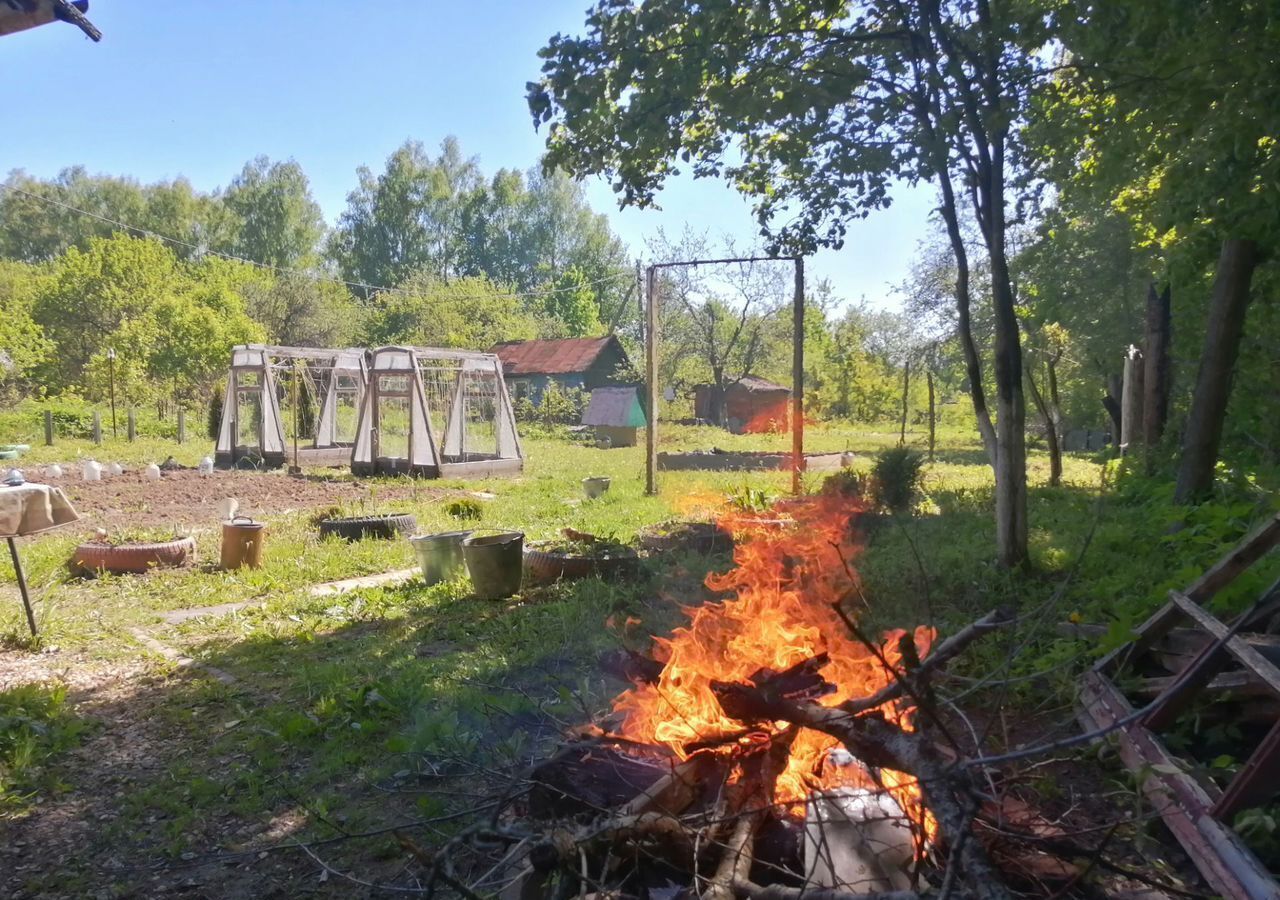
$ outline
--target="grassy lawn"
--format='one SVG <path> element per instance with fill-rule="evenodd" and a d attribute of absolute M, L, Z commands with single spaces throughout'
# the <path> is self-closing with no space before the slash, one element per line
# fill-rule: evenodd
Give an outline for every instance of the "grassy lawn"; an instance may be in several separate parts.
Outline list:
<path fill-rule="evenodd" d="M 24 547 L 46 632 L 40 647 L 29 648 L 7 566 L 0 573 L 0 633 L 11 649 L 0 651 L 0 682 L 40 684 L 0 691 L 0 723 L 23 716 L 21 749 L 0 742 L 0 819 L 38 841 L 57 828 L 56 810 L 91 824 L 78 833 L 91 850 L 73 862 L 15 873 L 9 887 L 69 891 L 91 882 L 101 861 L 127 846 L 125 864 L 106 879 L 121 890 L 136 888 L 147 865 L 161 859 L 179 872 L 216 861 L 223 869 L 255 859 L 230 855 L 299 837 L 321 839 L 464 810 L 501 774 L 538 756 L 567 726 L 602 708 L 621 685 L 600 673 L 599 654 L 626 641 L 638 647 L 680 622 L 679 604 L 707 599 L 701 579 L 728 560 L 687 556 L 649 560 L 637 582 L 581 581 L 532 590 L 500 603 L 472 599 L 464 583 L 425 587 L 416 582 L 314 598 L 306 588 L 320 582 L 404 568 L 413 564 L 408 542 L 320 542 L 305 510 L 264 515 L 270 529 L 264 568 L 225 574 L 208 567 L 87 581 L 68 580 L 60 567 L 78 537 L 54 534 Z M 1022 627 L 976 648 L 957 670 L 960 675 L 1008 670 L 1020 680 L 969 702 L 1028 710 L 1070 704 L 1072 678 L 1091 656 L 1122 639 L 1170 587 L 1189 580 L 1276 503 L 1262 491 L 1242 490 L 1184 516 L 1185 529 L 1170 535 L 1168 498 L 1140 477 L 1114 487 L 1117 466 L 1086 456 L 1068 458 L 1063 486 L 1046 488 L 1047 459 L 1033 457 L 1031 507 L 1034 573 L 1009 574 L 993 566 L 990 469 L 971 435 L 951 430 L 941 436 L 937 461 L 925 467 L 924 496 L 911 516 L 873 517 L 858 561 L 871 626 L 957 625 L 1004 602 L 1034 613 Z M 676 517 L 701 498 L 722 496 L 748 485 L 779 496 L 790 487 L 788 473 L 662 473 L 660 497 L 644 496 L 643 448 L 600 450 L 554 435 L 527 435 L 527 471 L 518 479 L 424 485 L 422 496 L 380 501 L 390 483 L 369 480 L 368 508 L 412 511 L 424 532 L 458 528 L 433 488 L 490 492 L 479 527 L 523 529 L 530 539 L 551 538 L 567 526 L 628 541 L 644 526 Z M 737 437 L 709 428 L 666 427 L 663 449 L 787 447 L 787 435 Z M 877 449 L 897 443 L 896 429 L 878 431 L 813 428 L 810 450 L 854 450 L 864 470 Z M 193 464 L 204 446 L 137 443 L 94 448 L 96 458 L 137 464 L 170 454 Z M 230 685 L 175 666 L 139 643 L 135 628 L 236 679 Z M 1053 626 L 1072 616 L 1110 625 L 1112 636 L 1091 646 L 1059 638 Z M 254 600 L 237 612 L 165 625 L 162 611 Z M 390 837 L 378 835 L 344 850 L 395 867 Z M 66 441 L 56 448 L 34 448 L 27 465 L 88 455 L 89 447 Z M 587 475 L 611 475 L 612 489 L 600 500 L 585 501 L 578 482 Z M 218 531 L 213 521 L 193 529 L 204 561 L 217 559 Z"/>

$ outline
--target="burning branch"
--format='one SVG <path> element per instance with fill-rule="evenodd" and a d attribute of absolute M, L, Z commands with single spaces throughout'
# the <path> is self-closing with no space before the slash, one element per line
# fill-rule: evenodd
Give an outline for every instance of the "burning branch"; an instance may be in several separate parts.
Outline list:
<path fill-rule="evenodd" d="M 749 684 L 714 682 L 711 687 L 725 715 L 745 723 L 786 721 L 791 724 L 820 731 L 841 741 L 864 765 L 901 771 L 916 778 L 925 802 L 936 817 L 942 835 L 967 877 L 972 894 L 982 900 L 1009 900 L 1010 896 L 978 841 L 970 840 L 973 815 L 978 806 L 968 772 L 949 763 L 923 733 L 908 731 L 888 720 L 878 707 L 903 695 L 916 693 L 908 679 L 918 683 L 973 641 L 1012 618 L 1005 612 L 996 611 L 958 633 L 923 662 L 919 662 L 906 673 L 895 673 L 895 681 L 868 698 L 851 700 L 836 707 L 824 707 L 810 698 L 823 682 L 816 672 L 822 662 L 815 658 L 781 673 L 751 679 Z"/>

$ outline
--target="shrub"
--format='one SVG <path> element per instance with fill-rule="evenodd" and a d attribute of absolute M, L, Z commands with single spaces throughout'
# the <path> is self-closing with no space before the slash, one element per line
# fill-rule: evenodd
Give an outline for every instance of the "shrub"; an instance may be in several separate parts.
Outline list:
<path fill-rule="evenodd" d="M 905 447 L 896 447 L 884 450 L 877 454 L 872 471 L 872 481 L 874 500 L 878 506 L 894 511 L 902 511 L 908 509 L 919 490 L 924 456 Z"/>
<path fill-rule="evenodd" d="M 463 498 L 451 501 L 444 506 L 445 513 L 454 518 L 462 520 L 480 520 L 483 516 L 483 506 L 481 502 L 472 498 Z"/>
<path fill-rule="evenodd" d="M 215 391 L 212 395 L 208 406 L 206 423 L 207 435 L 210 440 L 217 441 L 219 435 L 223 410 L 223 394 L 219 391 Z"/>
<path fill-rule="evenodd" d="M 821 490 L 824 495 L 835 496 L 857 499 L 868 496 L 871 492 L 869 488 L 870 477 L 865 473 L 846 468 L 836 472 L 824 479 Z"/>

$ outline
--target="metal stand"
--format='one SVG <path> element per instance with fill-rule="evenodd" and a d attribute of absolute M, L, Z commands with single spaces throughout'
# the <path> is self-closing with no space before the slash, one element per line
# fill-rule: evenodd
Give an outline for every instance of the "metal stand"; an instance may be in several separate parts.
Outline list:
<path fill-rule="evenodd" d="M 33 637 L 38 636 L 38 631 L 25 577 L 14 538 L 9 536 L 7 540 L 12 562 L 30 630 Z"/>

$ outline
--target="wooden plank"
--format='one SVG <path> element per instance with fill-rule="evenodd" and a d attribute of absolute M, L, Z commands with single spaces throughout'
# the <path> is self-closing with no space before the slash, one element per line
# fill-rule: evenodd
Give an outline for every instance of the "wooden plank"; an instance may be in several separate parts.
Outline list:
<path fill-rule="evenodd" d="M 1147 773 L 1141 788 L 1213 889 L 1231 900 L 1273 900 L 1280 895 L 1280 888 L 1261 863 L 1232 830 L 1212 817 L 1208 810 L 1222 795 L 1211 785 L 1204 785 L 1194 779 L 1171 757 L 1158 739 L 1137 722 L 1116 729 L 1120 754 L 1130 771 Z M 1101 674 L 1091 671 L 1082 677 L 1080 722 L 1089 730 L 1111 727 L 1135 711 L 1120 692 Z"/>
<path fill-rule="evenodd" d="M 1209 569 L 1186 590 L 1185 595 L 1198 604 L 1204 604 L 1224 587 L 1280 543 L 1280 513 L 1262 524 L 1249 535 L 1230 553 Z"/>
<path fill-rule="evenodd" d="M 1134 640 L 1107 653 L 1093 667 L 1096 672 L 1113 672 L 1160 642 L 1171 632 L 1182 616 L 1173 603 L 1167 603 L 1136 628 Z"/>
<path fill-rule="evenodd" d="M 1225 649 L 1242 664 L 1268 685 L 1276 694 L 1280 696 L 1280 669 L 1265 658 L 1255 649 L 1237 635 L 1228 636 L 1231 629 L 1205 610 L 1189 597 L 1177 591 L 1171 591 L 1170 596 L 1176 605 L 1202 628 L 1219 641 L 1225 641 Z"/>

